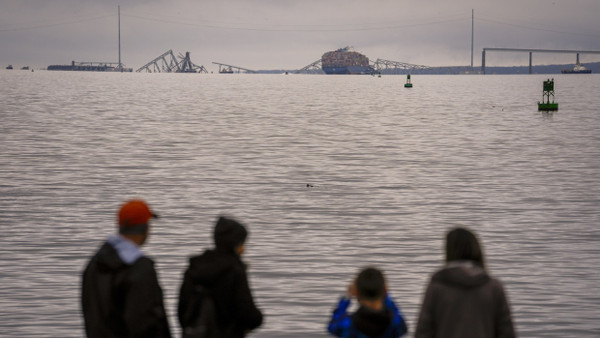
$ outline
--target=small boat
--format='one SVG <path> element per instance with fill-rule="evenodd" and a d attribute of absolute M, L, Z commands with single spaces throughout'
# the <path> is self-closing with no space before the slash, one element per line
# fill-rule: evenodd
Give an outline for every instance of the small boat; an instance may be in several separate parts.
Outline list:
<path fill-rule="evenodd" d="M 25 66 L 20 69 L 22 70 L 29 70 L 29 66 Z"/>
<path fill-rule="evenodd" d="M 13 66 L 12 65 L 8 65 L 6 68 L 6 69 L 11 70 L 13 69 Z"/>
<path fill-rule="evenodd" d="M 592 72 L 592 70 L 585 67 L 578 62 L 577 63 L 573 68 L 574 69 L 565 69 L 561 70 L 561 73 L 566 74 L 591 74 Z"/>

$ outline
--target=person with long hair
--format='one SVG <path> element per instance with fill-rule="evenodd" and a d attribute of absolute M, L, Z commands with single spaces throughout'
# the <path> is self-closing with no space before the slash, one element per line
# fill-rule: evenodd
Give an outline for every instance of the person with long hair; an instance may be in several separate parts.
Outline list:
<path fill-rule="evenodd" d="M 516 337 L 514 329 L 509 305 L 504 287 L 499 280 L 491 277 L 486 271 L 483 251 L 475 234 L 464 228 L 454 228 L 448 232 L 446 239 L 446 265 L 432 276 L 425 293 L 418 320 L 415 337 L 459 337 L 463 338 L 474 337 Z"/>

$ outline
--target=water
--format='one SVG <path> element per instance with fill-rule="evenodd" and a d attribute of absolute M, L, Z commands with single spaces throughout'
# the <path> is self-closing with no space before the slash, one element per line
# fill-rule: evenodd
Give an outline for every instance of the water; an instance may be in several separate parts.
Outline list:
<path fill-rule="evenodd" d="M 505 283 L 518 333 L 531 337 L 600 336 L 599 210 L 600 200 L 600 115 L 597 108 L 600 76 L 555 75 L 559 111 L 550 115 L 536 111 L 544 76 L 413 76 L 414 89 L 405 89 L 403 76 L 371 76 L 124 74 L 0 71 L 0 337 L 81 337 L 83 332 L 79 302 L 80 274 L 90 256 L 115 229 L 116 210 L 125 199 L 144 197 L 163 218 L 153 223 L 152 236 L 143 250 L 156 261 L 173 331 L 179 335 L 175 314 L 178 291 L 188 257 L 212 245 L 211 229 L 219 213 L 231 215 L 248 225 L 250 233 L 246 256 L 254 295 L 267 319 L 253 337 L 322 337 L 337 299 L 361 266 L 376 265 L 385 271 L 391 292 L 414 331 L 422 295 L 430 275 L 441 265 L 444 232 L 459 224 L 474 229 L 482 240 L 490 272 Z"/>

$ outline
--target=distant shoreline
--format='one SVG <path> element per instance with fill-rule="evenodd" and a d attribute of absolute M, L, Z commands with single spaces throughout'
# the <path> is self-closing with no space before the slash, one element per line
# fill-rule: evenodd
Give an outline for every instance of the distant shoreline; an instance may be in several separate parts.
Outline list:
<path fill-rule="evenodd" d="M 472 75 L 483 74 L 481 70 L 481 66 L 471 68 L 470 66 L 449 66 L 445 67 L 433 67 L 429 69 L 402 70 L 390 69 L 381 71 L 381 75 L 404 75 L 408 74 L 429 75 Z M 522 66 L 508 66 L 494 67 L 486 66 L 486 75 L 516 74 L 529 74 L 529 66 L 526 65 Z M 560 74 L 563 69 L 572 69 L 576 64 L 555 64 L 553 65 L 542 65 L 532 66 L 532 74 Z M 293 74 L 297 72 L 297 69 L 273 69 L 271 70 L 257 70 L 256 73 L 261 74 Z M 586 68 L 592 70 L 592 74 L 600 74 L 600 62 L 582 63 Z M 325 75 L 324 72 L 313 71 L 308 73 L 303 73 L 303 75 Z M 45 70 L 48 68 L 42 67 L 29 67 L 27 70 L 31 71 L 36 70 Z M 23 66 L 19 65 L 9 71 L 20 71 Z M 4 64 L 0 69 L 7 70 Z"/>

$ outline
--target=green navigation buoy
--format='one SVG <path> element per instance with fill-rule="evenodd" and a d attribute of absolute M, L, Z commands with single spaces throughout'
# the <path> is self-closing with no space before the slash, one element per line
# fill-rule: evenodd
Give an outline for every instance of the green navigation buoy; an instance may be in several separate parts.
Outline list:
<path fill-rule="evenodd" d="M 538 111 L 558 111 L 558 103 L 554 103 L 554 79 L 549 79 L 543 82 L 543 97 L 542 102 L 538 102 Z M 550 96 L 552 96 L 552 102 L 550 102 Z"/>
<path fill-rule="evenodd" d="M 407 76 L 407 81 L 404 86 L 406 88 L 412 88 L 413 86 L 411 82 L 411 77 L 409 73 Z"/>

